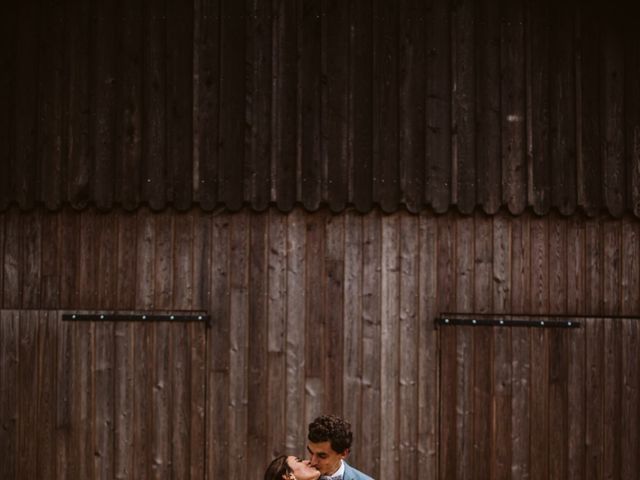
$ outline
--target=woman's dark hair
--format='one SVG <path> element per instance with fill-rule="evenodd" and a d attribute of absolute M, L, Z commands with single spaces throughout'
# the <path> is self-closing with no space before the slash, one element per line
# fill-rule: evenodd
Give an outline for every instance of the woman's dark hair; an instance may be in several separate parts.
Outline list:
<path fill-rule="evenodd" d="M 264 475 L 264 480 L 282 480 L 282 477 L 292 473 L 291 469 L 287 462 L 288 457 L 285 455 L 280 455 L 273 460 L 267 468 Z"/>
<path fill-rule="evenodd" d="M 309 426 L 308 439 L 314 443 L 329 441 L 332 449 L 337 453 L 342 453 L 351 446 L 352 438 L 351 426 L 346 420 L 334 415 L 324 415 L 316 418 Z"/>

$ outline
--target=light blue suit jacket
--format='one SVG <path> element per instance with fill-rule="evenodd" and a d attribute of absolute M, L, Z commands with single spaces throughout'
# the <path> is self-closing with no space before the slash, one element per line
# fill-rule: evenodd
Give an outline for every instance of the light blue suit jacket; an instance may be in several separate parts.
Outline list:
<path fill-rule="evenodd" d="M 343 480 L 373 480 L 372 478 L 365 474 L 352 467 L 347 463 L 343 461 L 345 468 Z"/>

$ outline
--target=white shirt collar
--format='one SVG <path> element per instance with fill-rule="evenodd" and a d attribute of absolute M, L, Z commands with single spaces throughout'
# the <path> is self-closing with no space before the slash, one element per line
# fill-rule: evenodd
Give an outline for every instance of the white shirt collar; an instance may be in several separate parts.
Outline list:
<path fill-rule="evenodd" d="M 340 464 L 340 466 L 336 471 L 329 475 L 326 476 L 330 477 L 333 477 L 341 475 L 343 476 L 345 471 L 345 466 L 343 461 L 341 459 Z"/>

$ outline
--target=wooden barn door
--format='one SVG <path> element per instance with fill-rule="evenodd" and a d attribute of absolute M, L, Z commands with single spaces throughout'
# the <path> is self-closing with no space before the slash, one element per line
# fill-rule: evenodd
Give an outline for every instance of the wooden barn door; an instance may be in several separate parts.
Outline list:
<path fill-rule="evenodd" d="M 639 321 L 622 319 L 585 319 L 577 329 L 517 327 L 440 326 L 440 407 L 439 478 L 449 479 L 623 479 L 636 478 L 640 465 L 637 458 L 640 438 L 640 384 Z"/>
<path fill-rule="evenodd" d="M 58 479 L 147 478 L 204 478 L 205 324 L 158 322 L 63 322 L 59 311 L 0 311 L 0 478 Z"/>

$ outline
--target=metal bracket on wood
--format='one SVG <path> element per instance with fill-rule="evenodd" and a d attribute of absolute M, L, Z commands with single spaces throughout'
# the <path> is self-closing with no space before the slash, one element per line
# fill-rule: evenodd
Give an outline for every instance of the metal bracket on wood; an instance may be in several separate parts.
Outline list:
<path fill-rule="evenodd" d="M 173 313 L 169 312 L 143 312 L 137 311 L 133 312 L 117 311 L 111 311 L 107 312 L 101 311 L 84 311 L 73 313 L 63 313 L 62 318 L 63 321 L 94 322 L 161 322 L 180 323 L 189 322 L 199 322 L 204 323 L 207 328 L 210 327 L 211 317 L 205 312 L 186 312 L 182 311 Z"/>
<path fill-rule="evenodd" d="M 561 328 L 579 328 L 581 323 L 573 319 L 559 319 L 555 317 L 547 316 L 534 319 L 530 317 L 525 319 L 503 318 L 484 318 L 480 317 L 458 318 L 454 316 L 440 316 L 435 319 L 436 326 L 480 326 L 513 327 Z"/>

